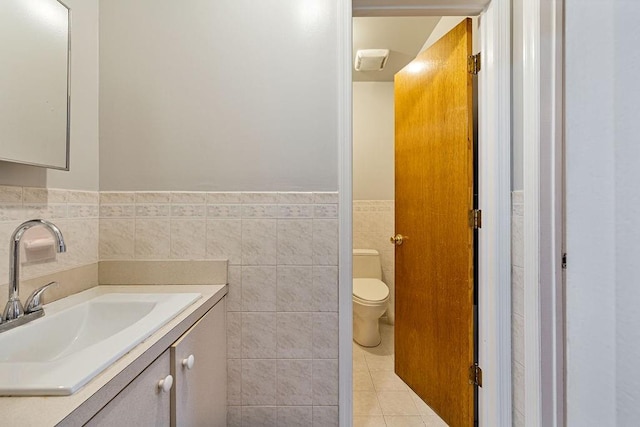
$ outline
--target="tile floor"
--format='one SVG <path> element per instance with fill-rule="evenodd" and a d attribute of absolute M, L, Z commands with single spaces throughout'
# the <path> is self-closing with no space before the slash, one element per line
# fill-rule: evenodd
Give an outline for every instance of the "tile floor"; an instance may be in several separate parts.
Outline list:
<path fill-rule="evenodd" d="M 393 338 L 393 326 L 385 323 L 380 323 L 382 343 L 374 348 L 364 348 L 354 342 L 353 355 L 353 386 L 354 392 L 353 401 L 354 427 L 411 427 L 415 426 L 438 427 L 447 427 L 446 423 L 427 405 L 394 373 Z"/>

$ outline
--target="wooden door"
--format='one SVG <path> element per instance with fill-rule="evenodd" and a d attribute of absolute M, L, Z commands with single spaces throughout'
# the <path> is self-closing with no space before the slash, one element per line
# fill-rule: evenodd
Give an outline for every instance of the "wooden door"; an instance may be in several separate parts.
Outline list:
<path fill-rule="evenodd" d="M 469 383 L 469 369 L 474 361 L 473 270 L 474 266 L 473 229 L 470 223 L 470 212 L 473 208 L 473 158 L 472 75 L 468 73 L 467 61 L 472 52 L 471 19 L 466 19 L 395 76 L 395 139 L 396 232 L 407 237 L 401 245 L 396 247 L 396 282 L 395 369 L 398 375 L 433 409 L 451 426 L 472 426 L 474 419 L 474 386 Z"/>

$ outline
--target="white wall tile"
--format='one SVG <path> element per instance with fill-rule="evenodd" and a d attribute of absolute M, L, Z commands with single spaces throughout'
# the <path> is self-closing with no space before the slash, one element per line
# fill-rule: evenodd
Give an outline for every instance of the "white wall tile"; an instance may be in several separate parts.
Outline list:
<path fill-rule="evenodd" d="M 171 217 L 184 217 L 201 218 L 205 217 L 207 212 L 205 204 L 173 204 L 171 207 Z"/>
<path fill-rule="evenodd" d="M 338 222 L 334 219 L 313 219 L 313 263 L 316 265 L 337 265 L 338 257 Z"/>
<path fill-rule="evenodd" d="M 171 244 L 170 257 L 173 259 L 204 259 L 206 251 L 206 221 L 198 219 L 182 219 L 172 218 L 170 223 L 171 235 Z"/>
<path fill-rule="evenodd" d="M 242 406 L 227 406 L 227 427 L 242 427 Z"/>
<path fill-rule="evenodd" d="M 207 192 L 206 203 L 209 204 L 241 204 L 241 192 Z"/>
<path fill-rule="evenodd" d="M 313 313 L 313 358 L 322 359 L 338 358 L 338 314 L 334 312 L 329 313 Z"/>
<path fill-rule="evenodd" d="M 21 205 L 23 202 L 23 187 L 0 185 L 0 203 L 6 204 L 10 204 Z"/>
<path fill-rule="evenodd" d="M 238 219 L 242 217 L 242 205 L 238 204 L 217 204 L 213 205 L 207 205 L 207 217 L 210 218 L 238 218 Z"/>
<path fill-rule="evenodd" d="M 279 405 L 312 405 L 312 360 L 283 360 L 281 359 L 277 361 L 277 379 L 276 402 Z"/>
<path fill-rule="evenodd" d="M 512 219 L 512 242 L 511 246 L 512 252 L 512 265 L 519 267 L 524 267 L 524 230 L 523 217 L 514 216 Z"/>
<path fill-rule="evenodd" d="M 314 218 L 338 218 L 338 204 L 318 204 L 314 206 Z"/>
<path fill-rule="evenodd" d="M 338 295 L 337 242 L 338 234 L 337 211 L 337 193 L 283 192 L 247 192 L 111 192 L 101 197 L 102 221 L 109 229 L 110 221 L 136 220 L 134 230 L 120 228 L 113 237 L 107 231 L 107 247 L 120 256 L 134 256 L 138 258 L 209 259 L 229 259 L 227 307 L 228 392 L 228 425 L 293 425 L 335 426 L 338 422 L 337 399 L 337 305 Z M 67 218 L 67 202 L 55 207 L 51 204 L 32 206 L 40 212 L 57 212 Z M 4 198 L 19 205 L 15 210 L 22 211 L 22 192 L 13 191 L 14 196 Z M 92 210 L 80 205 L 72 211 L 76 216 L 91 215 Z M 0 215 L 16 215 L 1 202 L 2 192 L 0 187 Z M 133 255 L 127 254 L 132 241 L 134 250 Z M 0 218 L 0 234 L 5 223 Z M 103 251 L 106 243 L 100 242 Z"/>
<path fill-rule="evenodd" d="M 276 311 L 276 266 L 247 266 L 242 268 L 242 309 L 245 311 Z"/>
<path fill-rule="evenodd" d="M 312 406 L 279 406 L 277 409 L 277 422 L 278 426 L 297 427 L 308 427 L 312 425 Z"/>
<path fill-rule="evenodd" d="M 243 405 L 276 405 L 276 360 L 250 359 L 242 359 L 242 401 Z M 243 408 L 243 418 L 245 414 L 250 408 Z"/>
<path fill-rule="evenodd" d="M 338 266 L 313 266 L 313 302 L 312 306 L 314 311 L 329 311 L 338 312 Z"/>
<path fill-rule="evenodd" d="M 301 311 L 308 311 L 312 310 L 314 300 L 313 297 L 313 287 L 312 266 L 283 266 L 279 265 L 277 268 L 277 299 L 276 308 L 278 312 Z"/>
<path fill-rule="evenodd" d="M 313 405 L 338 405 L 338 363 L 337 359 L 322 360 L 316 359 L 313 362 Z"/>
<path fill-rule="evenodd" d="M 313 349 L 313 336 L 312 313 L 277 313 L 277 358 L 295 359 L 312 358 Z"/>
<path fill-rule="evenodd" d="M 233 312 L 229 311 L 226 313 L 227 329 L 227 357 L 230 359 L 240 359 L 242 356 L 242 314 L 238 312 Z"/>
<path fill-rule="evenodd" d="M 278 195 L 278 204 L 314 204 L 314 194 L 310 192 L 279 192 Z"/>
<path fill-rule="evenodd" d="M 206 257 L 212 259 L 228 259 L 230 265 L 236 265 L 241 264 L 242 257 L 241 234 L 241 226 L 242 224 L 240 219 L 209 219 L 207 222 L 207 234 Z"/>
<path fill-rule="evenodd" d="M 242 218 L 278 218 L 278 206 L 270 204 L 259 205 L 255 204 L 246 204 L 242 206 Z"/>
<path fill-rule="evenodd" d="M 135 204 L 169 204 L 171 201 L 171 192 L 135 192 Z"/>
<path fill-rule="evenodd" d="M 268 406 L 245 406 L 242 410 L 242 427 L 274 427 L 278 426 L 277 421 L 277 408 L 274 406 L 266 407 Z"/>
<path fill-rule="evenodd" d="M 242 378 L 242 359 L 228 359 L 227 364 L 227 405 L 242 405 L 242 390 L 241 386 Z"/>
<path fill-rule="evenodd" d="M 134 245 L 135 223 L 134 219 L 100 219 L 99 234 L 100 238 L 99 247 L 99 253 L 100 259 L 110 260 L 115 259 L 134 259 Z"/>
<path fill-rule="evenodd" d="M 241 195 L 241 200 L 243 204 L 278 204 L 278 192 L 242 192 Z"/>
<path fill-rule="evenodd" d="M 136 200 L 136 194 L 132 192 L 101 192 L 99 195 L 99 204 L 104 205 L 113 204 L 120 205 L 124 204 L 129 205 L 135 204 Z"/>
<path fill-rule="evenodd" d="M 236 266 L 230 265 L 228 268 L 228 282 L 227 305 L 227 311 L 242 311 L 242 269 L 240 266 Z"/>
<path fill-rule="evenodd" d="M 337 406 L 313 406 L 313 427 L 339 427 L 339 414 Z"/>
<path fill-rule="evenodd" d="M 312 220 L 278 220 L 277 225 L 277 265 L 311 265 L 313 253 L 312 249 L 313 239 L 313 225 Z"/>
<path fill-rule="evenodd" d="M 170 256 L 171 242 L 171 236 L 170 219 L 147 218 L 143 220 L 137 219 L 135 222 L 135 259 L 168 259 Z"/>
<path fill-rule="evenodd" d="M 204 204 L 207 198 L 207 194 L 203 192 L 171 192 L 171 204 Z"/>
<path fill-rule="evenodd" d="M 338 193 L 336 192 L 315 192 L 314 195 L 314 203 L 319 204 L 333 204 L 338 203 Z"/>
<path fill-rule="evenodd" d="M 276 265 L 276 253 L 277 225 L 276 220 L 268 219 L 242 219 L 242 261 L 243 265 Z"/>
<path fill-rule="evenodd" d="M 286 204 L 278 206 L 278 218 L 313 218 L 314 212 L 314 205 L 296 204 Z"/>
<path fill-rule="evenodd" d="M 136 211 L 135 213 L 136 217 L 169 217 L 171 213 L 171 206 L 167 204 L 159 204 L 140 204 L 136 205 Z"/>
<path fill-rule="evenodd" d="M 271 358 L 276 358 L 276 313 L 242 313 L 242 359 Z"/>

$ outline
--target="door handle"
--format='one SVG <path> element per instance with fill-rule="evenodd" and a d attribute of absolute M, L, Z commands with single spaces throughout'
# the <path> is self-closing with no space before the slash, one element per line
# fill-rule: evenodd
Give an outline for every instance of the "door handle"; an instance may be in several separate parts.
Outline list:
<path fill-rule="evenodd" d="M 390 239 L 390 243 L 396 245 L 396 246 L 400 246 L 402 245 L 404 240 L 408 239 L 408 237 L 400 234 L 395 235 L 397 236 L 392 236 Z"/>

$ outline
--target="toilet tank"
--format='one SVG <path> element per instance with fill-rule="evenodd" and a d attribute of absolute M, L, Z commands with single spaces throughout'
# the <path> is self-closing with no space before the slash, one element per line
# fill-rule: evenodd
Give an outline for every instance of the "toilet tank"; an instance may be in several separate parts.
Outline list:
<path fill-rule="evenodd" d="M 353 278 L 374 278 L 380 280 L 382 279 L 380 257 L 378 251 L 371 249 L 353 249 Z"/>

